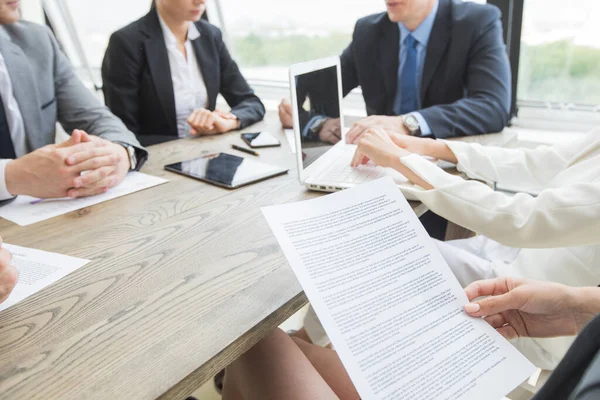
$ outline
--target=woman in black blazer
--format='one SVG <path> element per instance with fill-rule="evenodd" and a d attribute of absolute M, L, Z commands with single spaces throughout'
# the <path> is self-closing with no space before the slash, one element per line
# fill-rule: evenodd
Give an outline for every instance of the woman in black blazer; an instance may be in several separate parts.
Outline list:
<path fill-rule="evenodd" d="M 261 120 L 265 112 L 263 104 L 246 82 L 224 44 L 220 30 L 200 18 L 205 10 L 205 0 L 157 0 L 147 15 L 116 32 L 111 36 L 102 66 L 103 88 L 106 104 L 138 137 L 139 141 L 146 146 L 190 135 L 206 135 L 222 133 L 243 128 Z M 232 109 L 229 113 L 215 110 L 216 100 L 220 92 Z"/>

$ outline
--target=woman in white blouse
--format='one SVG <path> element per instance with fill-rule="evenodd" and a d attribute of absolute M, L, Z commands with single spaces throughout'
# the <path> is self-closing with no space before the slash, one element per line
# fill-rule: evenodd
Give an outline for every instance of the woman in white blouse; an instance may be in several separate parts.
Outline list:
<path fill-rule="evenodd" d="M 245 127 L 262 119 L 265 112 L 263 105 L 241 74 L 237 65 L 228 52 L 219 29 L 200 18 L 205 13 L 205 0 L 155 0 L 151 10 L 147 15 L 116 32 L 111 36 L 102 67 L 103 89 L 107 106 L 136 134 L 143 145 L 149 145 L 183 137 L 218 134 Z M 216 101 L 219 94 L 223 96 L 231 108 L 230 112 L 216 111 Z"/>
<path fill-rule="evenodd" d="M 436 243 L 463 287 L 476 280 L 504 276 L 514 276 L 556 282 L 572 286 L 598 286 L 600 282 L 600 163 L 600 130 L 593 131 L 583 139 L 552 147 L 545 146 L 534 149 L 508 149 L 456 142 L 418 138 L 377 130 L 367 132 L 359 138 L 346 138 L 358 145 L 352 164 L 356 167 L 370 161 L 382 166 L 394 168 L 405 175 L 414 185 L 408 192 L 419 199 L 433 212 L 481 235 L 471 239 L 452 242 Z M 553 369 L 565 353 L 573 339 L 529 339 L 517 341 L 514 345 L 540 368 Z M 538 197 L 522 193 L 511 196 L 495 191 L 481 181 L 499 183 L 513 187 L 543 187 Z M 447 173 L 420 155 L 456 163 L 459 170 L 473 180 L 467 180 Z"/>

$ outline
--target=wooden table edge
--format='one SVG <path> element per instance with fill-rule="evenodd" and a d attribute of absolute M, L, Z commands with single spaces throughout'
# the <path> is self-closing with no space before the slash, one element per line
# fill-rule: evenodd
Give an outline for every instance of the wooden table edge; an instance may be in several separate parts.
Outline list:
<path fill-rule="evenodd" d="M 249 350 L 256 344 L 307 304 L 308 300 L 304 292 L 302 291 L 291 299 L 229 345 L 204 364 L 191 373 L 178 383 L 158 398 L 158 400 L 180 400 L 185 398 L 190 395 L 220 371 L 226 367 L 232 362 Z"/>

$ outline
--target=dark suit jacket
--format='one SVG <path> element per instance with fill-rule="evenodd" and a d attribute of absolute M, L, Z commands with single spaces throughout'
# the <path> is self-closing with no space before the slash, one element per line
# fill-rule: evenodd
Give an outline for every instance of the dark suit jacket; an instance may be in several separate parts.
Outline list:
<path fill-rule="evenodd" d="M 532 400 L 568 400 L 595 400 L 600 398 L 600 316 L 597 316 L 584 328 L 575 340 L 571 347 L 545 384 L 536 394 Z"/>
<path fill-rule="evenodd" d="M 500 11 L 494 6 L 456 0 L 439 0 L 439 7 L 428 44 L 421 86 L 421 113 L 430 126 L 435 136 L 440 138 L 496 132 L 501 131 L 508 122 L 511 98 L 511 79 L 510 66 L 503 38 Z M 343 88 L 344 95 L 356 87 L 361 86 L 369 115 L 393 115 L 393 105 L 396 93 L 398 75 L 400 34 L 398 25 L 390 21 L 385 12 L 360 19 L 356 24 L 352 43 L 346 48 L 341 57 Z"/>
<path fill-rule="evenodd" d="M 148 145 L 167 141 L 178 138 L 174 94 L 167 50 L 156 10 L 152 9 L 147 15 L 116 32 L 111 36 L 102 66 L 103 88 L 106 104 L 138 137 L 143 144 Z M 231 112 L 237 116 L 241 123 L 241 129 L 263 119 L 265 110 L 263 105 L 241 74 L 237 65 L 231 57 L 224 43 L 219 29 L 202 20 L 196 23 L 201 36 L 192 42 L 203 76 L 208 94 L 209 109 L 214 111 L 218 94 L 221 93 L 232 108 Z"/>

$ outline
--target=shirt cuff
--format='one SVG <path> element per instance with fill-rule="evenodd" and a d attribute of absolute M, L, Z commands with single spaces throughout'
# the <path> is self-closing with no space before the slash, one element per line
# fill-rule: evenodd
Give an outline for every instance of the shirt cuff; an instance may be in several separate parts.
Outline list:
<path fill-rule="evenodd" d="M 431 128 L 423 116 L 418 112 L 414 112 L 410 114 L 413 115 L 417 120 L 418 121 L 422 136 L 427 136 L 432 134 Z"/>
<path fill-rule="evenodd" d="M 14 161 L 11 159 L 0 159 L 0 201 L 7 200 L 12 198 L 16 196 L 14 196 L 8 192 L 6 184 L 6 180 L 5 173 L 6 167 L 9 162 Z"/>
<path fill-rule="evenodd" d="M 400 158 L 400 161 L 414 173 L 429 184 L 435 189 L 454 184 L 459 181 L 464 181 L 461 177 L 449 174 L 430 161 L 417 154 L 412 154 Z"/>

